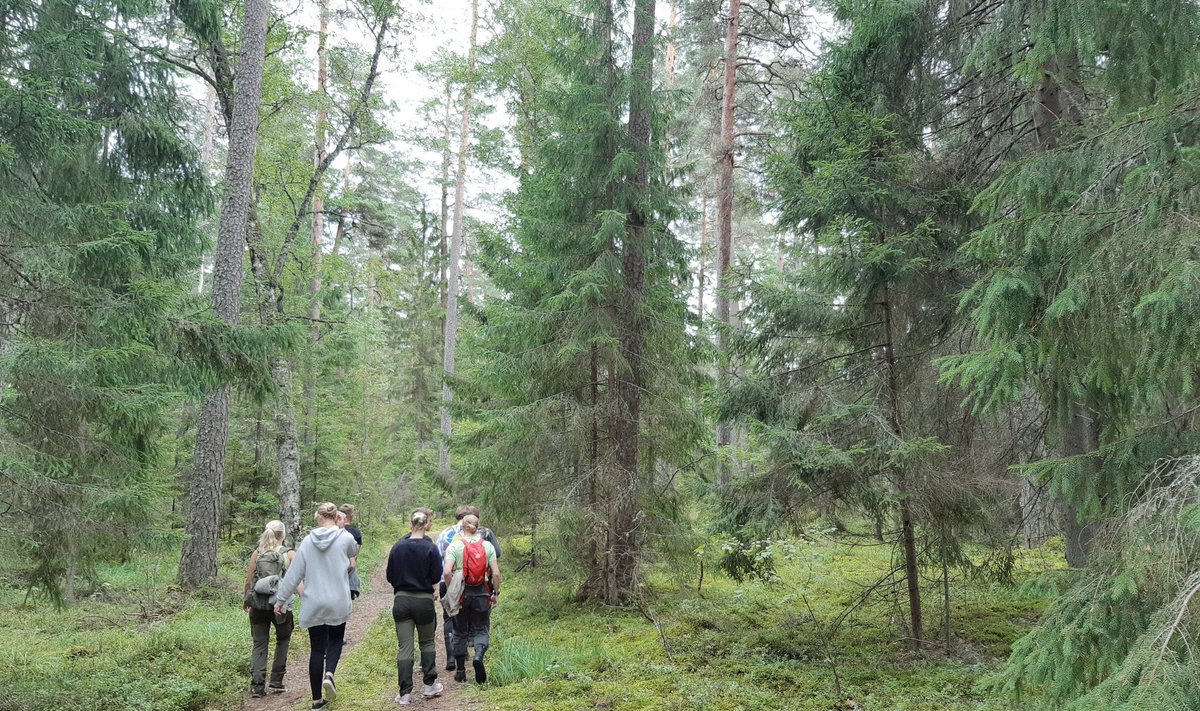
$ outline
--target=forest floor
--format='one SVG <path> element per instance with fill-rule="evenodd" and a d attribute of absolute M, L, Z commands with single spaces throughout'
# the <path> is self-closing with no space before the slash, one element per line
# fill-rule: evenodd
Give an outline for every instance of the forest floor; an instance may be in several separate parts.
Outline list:
<path fill-rule="evenodd" d="M 777 552 L 777 582 L 738 584 L 709 568 L 699 593 L 694 556 L 650 566 L 643 610 L 575 604 L 575 584 L 550 565 L 516 571 L 529 554 L 527 538 L 504 539 L 505 593 L 494 614 L 488 685 L 460 684 L 439 670 L 447 691 L 441 699 L 415 699 L 412 708 L 430 711 L 631 711 L 657 709 L 820 711 L 859 709 L 866 711 L 991 711 L 1020 708 L 982 684 L 1004 662 L 1010 647 L 1037 619 L 1050 598 L 1018 584 L 1061 566 L 1061 544 L 1018 553 L 1014 585 L 975 576 L 951 576 L 950 646 L 947 650 L 938 571 L 927 571 L 925 610 L 930 644 L 921 655 L 907 649 L 895 596 L 875 596 L 859 605 L 860 595 L 891 569 L 893 551 L 864 537 L 815 535 Z M 298 630 L 293 640 L 285 698 L 248 699 L 249 634 L 238 593 L 245 566 L 243 546 L 230 545 L 222 551 L 221 579 L 210 588 L 184 596 L 173 586 L 177 549 L 148 552 L 124 565 L 102 568 L 99 587 L 73 607 L 61 611 L 16 587 L 0 568 L 0 637 L 11 641 L 0 648 L 0 711 L 193 711 L 210 710 L 278 711 L 307 709 L 307 635 Z M 396 641 L 381 563 L 396 531 L 382 526 L 369 531 L 361 561 L 369 584 L 356 606 L 338 676 L 339 696 L 330 711 L 379 711 L 396 708 Z"/>

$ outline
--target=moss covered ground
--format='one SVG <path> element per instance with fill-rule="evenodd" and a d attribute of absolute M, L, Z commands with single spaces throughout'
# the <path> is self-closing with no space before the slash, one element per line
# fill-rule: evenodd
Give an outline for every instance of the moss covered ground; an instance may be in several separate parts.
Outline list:
<path fill-rule="evenodd" d="M 906 644 L 898 607 L 886 594 L 873 597 L 834 627 L 841 613 L 892 566 L 892 550 L 886 547 L 821 538 L 796 545 L 792 554 L 778 561 L 779 582 L 740 584 L 709 570 L 700 593 L 679 565 L 650 576 L 643 610 L 575 604 L 574 589 L 538 568 L 511 571 L 522 558 L 522 539 L 506 542 L 506 589 L 494 617 L 493 647 L 488 656 L 491 683 L 466 689 L 464 699 L 480 709 L 549 711 L 671 709 L 827 711 L 833 709 L 928 711 L 1014 709 L 978 684 L 1004 660 L 1011 643 L 1029 629 L 1048 600 L 1021 591 L 1020 586 L 957 578 L 951 584 L 951 650 L 942 641 L 915 655 Z M 71 709 L 159 711 L 236 708 L 247 685 L 250 644 L 238 594 L 245 551 L 232 546 L 222 552 L 222 583 L 188 596 L 170 586 L 176 572 L 170 550 L 102 570 L 97 592 L 63 612 L 38 601 L 23 602 L 23 590 L 0 590 L 0 669 L 0 711 Z M 340 667 L 338 711 L 365 711 L 389 707 L 395 684 L 395 638 L 386 613 Z M 933 570 L 925 582 L 928 635 L 943 639 L 941 593 Z M 1024 551 L 1017 562 L 1017 579 L 1057 565 L 1058 550 Z M 383 544 L 364 551 L 364 568 L 377 564 L 387 549 Z M 295 654 L 307 652 L 305 635 L 295 635 Z"/>

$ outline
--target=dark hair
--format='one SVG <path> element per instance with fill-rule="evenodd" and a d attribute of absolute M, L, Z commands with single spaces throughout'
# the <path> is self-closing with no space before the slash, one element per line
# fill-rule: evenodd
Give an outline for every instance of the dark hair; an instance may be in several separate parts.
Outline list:
<path fill-rule="evenodd" d="M 356 512 L 355 506 L 347 503 L 340 506 L 339 509 L 348 519 L 353 518 Z"/>
<path fill-rule="evenodd" d="M 473 513 L 471 506 L 467 505 L 462 505 L 457 508 L 455 513 L 455 517 L 456 521 L 461 521 L 465 516 Z"/>

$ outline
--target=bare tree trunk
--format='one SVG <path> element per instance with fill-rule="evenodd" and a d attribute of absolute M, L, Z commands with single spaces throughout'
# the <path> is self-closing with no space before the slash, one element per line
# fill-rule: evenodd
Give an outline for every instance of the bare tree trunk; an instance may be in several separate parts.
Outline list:
<path fill-rule="evenodd" d="M 241 51 L 229 130 L 229 141 L 226 180 L 227 191 L 220 216 L 212 293 L 215 314 L 227 324 L 236 324 L 239 318 L 244 249 L 250 205 L 265 52 L 269 0 L 246 0 Z M 183 547 L 179 570 L 180 585 L 189 589 L 214 578 L 217 573 L 217 555 L 231 395 L 231 386 L 225 385 L 205 393 L 198 422 L 194 470 L 188 493 L 186 540 Z"/>
<path fill-rule="evenodd" d="M 292 545 L 300 529 L 301 517 L 300 482 L 300 455 L 297 443 L 296 420 L 292 401 L 293 381 L 290 362 L 285 356 L 272 358 L 271 373 L 278 390 L 275 402 L 274 415 L 278 464 L 278 492 L 280 516 L 287 529 L 288 545 Z"/>
<path fill-rule="evenodd" d="M 733 308 L 728 294 L 733 245 L 732 234 L 732 217 L 734 197 L 734 114 L 736 102 L 736 78 L 740 9 L 740 0 L 731 0 L 725 43 L 724 66 L 724 86 L 721 123 L 720 152 L 718 159 L 718 292 L 717 301 L 718 321 L 717 344 L 722 358 L 728 359 L 729 332 L 733 325 Z M 726 422 L 719 422 L 717 428 L 717 448 L 727 448 L 733 441 L 732 427 Z M 729 462 L 722 459 L 719 463 L 718 484 L 723 487 L 728 484 L 732 468 Z M 727 388 L 732 374 L 729 362 L 723 361 L 719 373 L 719 387 L 723 390 Z"/>
<path fill-rule="evenodd" d="M 214 138 L 216 127 L 216 93 L 214 87 L 206 82 L 205 87 L 206 92 L 205 101 L 205 121 L 201 149 L 201 165 L 206 175 L 208 175 L 212 161 Z M 202 253 L 196 294 L 204 294 L 206 271 L 208 264 L 208 255 Z"/>
<path fill-rule="evenodd" d="M 625 367 L 616 379 L 617 405 L 614 411 L 615 479 L 606 494 L 610 502 L 609 533 L 604 600 L 610 604 L 616 604 L 626 599 L 634 588 L 638 545 L 636 535 L 638 518 L 640 419 L 640 400 L 643 386 L 644 308 L 647 245 L 645 233 L 648 221 L 645 203 L 650 191 L 650 165 L 653 74 L 653 40 L 656 0 L 635 0 L 629 111 L 629 138 L 636 156 L 636 168 L 632 186 L 636 197 L 632 205 L 627 206 L 630 216 L 626 240 L 622 247 L 623 286 L 619 302 L 620 353 Z"/>
<path fill-rule="evenodd" d="M 302 393 L 305 448 L 312 454 L 315 462 L 317 402 L 316 388 L 317 372 L 315 360 L 320 333 L 322 275 L 324 220 L 324 187 L 322 182 L 317 188 L 312 198 L 312 215 L 310 237 L 311 249 L 309 290 L 309 346 L 307 356 L 308 365 Z M 300 507 L 300 456 L 295 440 L 296 425 L 291 401 L 277 403 L 276 412 L 283 416 L 291 415 L 290 422 L 277 419 L 277 440 L 279 448 L 279 490 L 281 519 L 288 525 L 289 538 L 293 529 L 290 516 L 295 516 L 298 528 Z M 320 0 L 317 57 L 317 92 L 318 108 L 316 118 L 313 165 L 318 171 L 326 158 L 326 126 L 328 119 L 326 105 L 328 90 L 326 47 L 328 38 L 329 0 Z M 290 365 L 285 364 L 275 371 L 291 381 Z"/>
<path fill-rule="evenodd" d="M 709 213 L 708 196 L 706 192 L 702 197 L 701 232 L 698 257 L 697 302 L 697 319 L 702 329 L 705 312 L 705 288 L 706 262 L 705 251 L 707 247 L 709 223 L 708 221 Z"/>
<path fill-rule="evenodd" d="M 439 273 L 441 318 L 440 331 L 444 341 L 445 335 L 448 290 L 447 272 L 449 253 L 450 218 L 449 205 L 449 178 L 451 158 L 452 122 L 451 116 L 452 100 L 450 83 L 447 79 L 444 101 L 443 132 L 443 144 L 440 201 L 440 227 L 441 231 Z"/>
<path fill-rule="evenodd" d="M 441 441 L 439 449 L 439 475 L 447 481 L 451 475 L 451 464 L 449 446 L 452 430 L 450 407 L 452 402 L 453 394 L 450 381 L 455 371 L 457 337 L 458 295 L 460 284 L 460 265 L 464 227 L 466 167 L 470 144 L 471 124 L 471 106 L 473 97 L 478 16 L 478 0 L 471 0 L 472 16 L 467 65 L 468 78 L 464 87 L 456 176 L 456 194 L 454 210 L 454 226 L 451 238 L 446 293 L 446 317 L 443 342 L 443 371 L 442 402 L 440 414 L 441 432 Z"/>

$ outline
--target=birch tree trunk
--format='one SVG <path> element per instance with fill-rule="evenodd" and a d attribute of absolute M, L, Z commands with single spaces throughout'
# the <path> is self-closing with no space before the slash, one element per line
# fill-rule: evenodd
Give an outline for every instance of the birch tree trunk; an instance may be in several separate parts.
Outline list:
<path fill-rule="evenodd" d="M 243 34 L 229 133 L 228 157 L 226 171 L 226 193 L 221 210 L 212 287 L 214 310 L 219 319 L 230 325 L 238 323 L 243 272 L 243 255 L 251 196 L 264 63 L 269 0 L 247 0 L 244 11 Z M 187 590 L 215 578 L 217 571 L 217 555 L 232 386 L 225 385 L 204 393 L 199 416 L 193 474 L 188 493 L 186 534 L 179 569 L 180 584 Z"/>
<path fill-rule="evenodd" d="M 439 475 L 447 481 L 451 475 L 451 464 L 449 444 L 452 433 L 450 408 L 453 396 L 450 380 L 455 373 L 460 266 L 464 228 L 466 166 L 470 143 L 471 125 L 471 110 L 474 82 L 478 17 L 478 0 L 471 0 L 471 26 L 467 64 L 467 79 L 463 93 L 463 102 L 456 175 L 456 193 L 454 211 L 454 225 L 451 240 L 446 283 L 446 316 L 443 343 L 443 369 L 442 402 L 440 411 L 441 441 L 439 449 Z"/>
<path fill-rule="evenodd" d="M 717 333 L 717 345 L 722 357 L 728 359 L 729 332 L 733 325 L 733 308 L 728 293 L 733 246 L 732 231 L 732 218 L 734 195 L 734 113 L 736 101 L 736 77 L 740 11 L 740 0 L 731 0 L 725 43 L 724 64 L 724 87 L 721 117 L 720 152 L 718 159 L 718 202 L 717 206 L 718 256 L 718 276 L 717 317 L 720 322 Z M 728 422 L 718 422 L 716 436 L 718 448 L 727 448 L 732 442 L 732 428 Z M 729 483 L 731 464 L 723 458 L 719 461 L 718 484 L 723 487 Z M 718 386 L 723 390 L 728 387 L 731 375 L 729 362 L 723 362 L 718 375 Z"/>
<path fill-rule="evenodd" d="M 308 310 L 309 330 L 308 367 L 303 387 L 304 444 L 315 460 L 317 403 L 315 354 L 320 333 L 322 273 L 324 221 L 324 186 L 322 182 L 317 187 L 312 199 L 310 278 L 308 288 L 310 301 Z M 288 420 L 277 419 L 278 458 L 280 463 L 278 490 L 281 520 L 286 524 L 289 538 L 299 529 L 301 500 L 300 495 L 300 458 L 296 440 L 296 427 L 293 405 L 280 399 L 276 406 L 276 412 Z M 328 0 L 320 0 L 317 57 L 317 94 L 318 108 L 316 118 L 313 169 L 318 171 L 326 158 L 327 90 L 327 68 L 326 49 L 328 36 L 329 6 Z M 274 372 L 291 382 L 290 364 L 281 364 Z"/>

